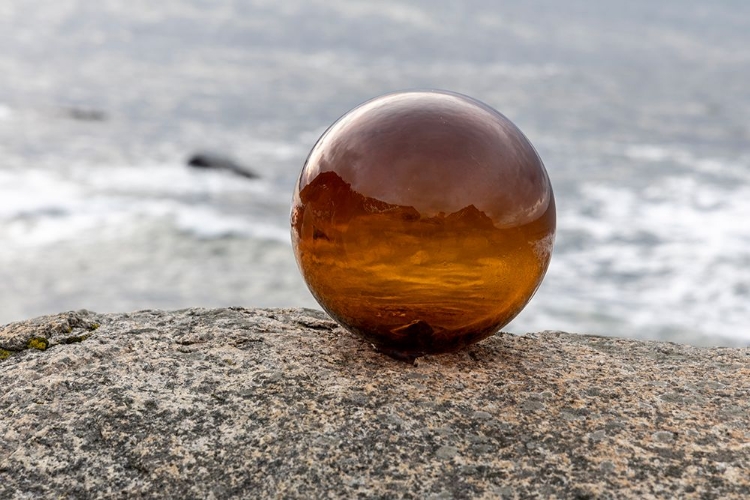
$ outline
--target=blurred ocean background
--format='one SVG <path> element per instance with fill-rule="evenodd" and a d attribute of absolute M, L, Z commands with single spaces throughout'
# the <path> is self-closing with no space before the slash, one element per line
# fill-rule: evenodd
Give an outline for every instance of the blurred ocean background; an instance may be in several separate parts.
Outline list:
<path fill-rule="evenodd" d="M 288 223 L 291 192 L 307 153 L 327 126 L 357 103 L 386 92 L 411 88 L 441 88 L 465 93 L 492 105 L 516 123 L 539 150 L 555 188 L 559 227 L 551 267 L 534 300 L 506 330 L 520 333 L 547 329 L 665 340 L 702 345 L 750 345 L 750 2 L 740 0 L 461 1 L 241 0 L 2 0 L 0 14 L 0 324 L 64 310 L 86 308 L 100 312 L 196 306 L 317 306 L 300 277 L 291 251 Z M 184 161 L 197 150 L 227 154 L 260 174 L 260 180 L 246 180 L 230 173 L 189 169 Z"/>

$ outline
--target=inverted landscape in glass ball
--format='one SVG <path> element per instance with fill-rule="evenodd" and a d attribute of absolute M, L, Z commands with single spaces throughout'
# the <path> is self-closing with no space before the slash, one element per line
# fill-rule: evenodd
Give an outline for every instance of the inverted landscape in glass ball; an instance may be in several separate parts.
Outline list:
<path fill-rule="evenodd" d="M 492 335 L 514 318 L 537 291 L 549 264 L 554 240 L 556 219 L 554 196 L 546 170 L 532 144 L 512 122 L 491 107 L 469 97 L 447 91 L 409 91 L 384 95 L 358 106 L 336 121 L 320 138 L 308 156 L 294 192 L 291 216 L 293 249 L 303 277 L 316 300 L 340 325 L 364 337 L 385 353 L 406 357 L 453 351 Z"/>

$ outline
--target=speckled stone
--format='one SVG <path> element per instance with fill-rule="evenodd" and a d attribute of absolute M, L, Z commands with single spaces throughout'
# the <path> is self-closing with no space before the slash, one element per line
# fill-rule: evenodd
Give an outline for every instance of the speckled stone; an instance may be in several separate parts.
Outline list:
<path fill-rule="evenodd" d="M 387 358 L 340 328 L 320 312 L 298 309 L 263 310 L 234 308 L 139 312 L 127 314 L 68 313 L 0 327 L 0 390 L 0 498 L 87 497 L 258 498 L 376 497 L 436 498 L 563 497 L 567 498 L 748 497 L 750 491 L 750 349 L 697 348 L 678 345 L 548 332 L 519 336 L 499 334 L 457 354 L 422 357 L 413 365 Z"/>

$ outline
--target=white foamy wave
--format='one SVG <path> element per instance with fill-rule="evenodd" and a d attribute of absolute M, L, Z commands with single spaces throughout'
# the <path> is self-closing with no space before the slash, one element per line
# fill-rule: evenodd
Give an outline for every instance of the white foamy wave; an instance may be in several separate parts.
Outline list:
<path fill-rule="evenodd" d="M 579 332 L 581 323 L 591 325 L 594 333 L 668 338 L 672 340 L 720 337 L 732 337 L 750 344 L 750 309 L 746 306 L 750 298 L 750 224 L 746 223 L 750 210 L 750 185 L 739 185 L 731 190 L 685 176 L 668 178 L 640 193 L 611 185 L 589 184 L 582 187 L 580 203 L 560 212 L 558 242 L 569 244 L 556 252 L 541 292 L 517 324 L 531 329 L 560 328 Z"/>
<path fill-rule="evenodd" d="M 646 144 L 637 144 L 624 147 L 624 154 L 627 158 L 641 162 L 668 162 L 690 168 L 694 171 L 709 174 L 716 174 L 726 177 L 731 177 L 750 182 L 750 167 L 743 157 L 735 160 L 700 157 L 684 149 Z"/>
<path fill-rule="evenodd" d="M 415 28 L 429 30 L 439 29 L 440 25 L 433 19 L 429 11 L 412 6 L 404 5 L 397 2 L 380 2 L 376 4 L 372 4 L 365 2 L 350 2 L 342 0 L 329 0 L 324 3 L 326 7 L 331 8 L 336 12 L 344 17 L 351 18 L 365 18 L 380 17 Z"/>
<path fill-rule="evenodd" d="M 191 233 L 199 237 L 210 239 L 231 236 L 241 236 L 265 240 L 270 240 L 290 244 L 290 235 L 288 229 L 259 220 L 252 220 L 247 218 L 224 214 L 216 210 L 206 207 L 181 207 L 181 209 L 174 212 L 176 226 L 181 230 Z"/>
<path fill-rule="evenodd" d="M 532 80 L 547 79 L 564 74 L 566 70 L 563 66 L 556 64 L 534 64 L 530 63 L 522 64 L 499 62 L 481 65 L 467 61 L 448 63 L 438 61 L 418 68 L 420 75 L 436 78 L 443 78 L 447 73 L 458 72 L 469 78 L 498 78 L 518 80 Z M 398 63 L 387 59 L 375 64 L 386 64 L 388 71 L 398 71 L 406 77 L 411 76 L 412 68 L 399 68 Z"/>
<path fill-rule="evenodd" d="M 10 120 L 12 116 L 12 112 L 11 108 L 4 104 L 0 103 L 0 121 L 5 121 Z"/>
<path fill-rule="evenodd" d="M 0 232 L 4 245 L 4 252 L 78 239 L 93 231 L 100 237 L 116 233 L 116 229 L 144 218 L 165 218 L 171 220 L 176 229 L 190 233 L 201 238 L 237 236 L 289 243 L 288 231 L 281 221 L 267 219 L 260 213 L 238 214 L 226 213 L 212 206 L 212 201 L 234 193 L 248 196 L 255 202 L 267 198 L 272 201 L 278 194 L 264 182 L 247 182 L 222 173 L 196 172 L 174 166 L 156 166 L 148 169 L 132 168 L 90 169 L 86 177 L 73 167 L 65 176 L 48 171 L 30 170 L 11 172 L 0 172 Z"/>
<path fill-rule="evenodd" d="M 204 171 L 188 168 L 182 165 L 168 164 L 154 164 L 135 168 L 128 166 L 117 166 L 93 169 L 89 167 L 72 168 L 69 173 L 69 178 L 79 184 L 95 190 L 102 190 L 113 192 L 161 195 L 196 196 L 229 193 L 244 193 L 256 197 L 273 197 L 279 195 L 272 184 L 263 179 L 247 180 L 238 178 L 235 173 L 220 171 Z"/>
<path fill-rule="evenodd" d="M 60 181 L 54 177 L 43 171 L 28 170 L 23 172 L 6 172 L 0 171 L 0 220 L 18 217 L 27 217 L 42 213 L 53 214 L 67 212 L 68 207 L 82 197 L 82 190 L 74 184 Z"/>
<path fill-rule="evenodd" d="M 253 155 L 260 157 L 268 157 L 278 161 L 286 161 L 303 159 L 308 151 L 309 145 L 306 141 L 301 141 L 297 143 L 263 140 L 256 140 L 245 146 L 249 151 L 252 151 Z"/>

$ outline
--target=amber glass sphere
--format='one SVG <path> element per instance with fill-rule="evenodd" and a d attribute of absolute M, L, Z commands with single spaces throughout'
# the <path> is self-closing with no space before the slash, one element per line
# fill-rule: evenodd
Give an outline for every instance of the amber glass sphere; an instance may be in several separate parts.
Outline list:
<path fill-rule="evenodd" d="M 301 273 L 317 301 L 340 325 L 366 338 L 382 351 L 409 357 L 456 350 L 493 334 L 519 314 L 539 286 L 549 264 L 554 239 L 556 218 L 553 193 L 546 170 L 531 143 L 515 125 L 496 110 L 467 96 L 443 91 L 411 91 L 385 95 L 366 102 L 344 115 L 323 134 L 308 156 L 294 192 L 291 218 L 293 247 Z"/>

